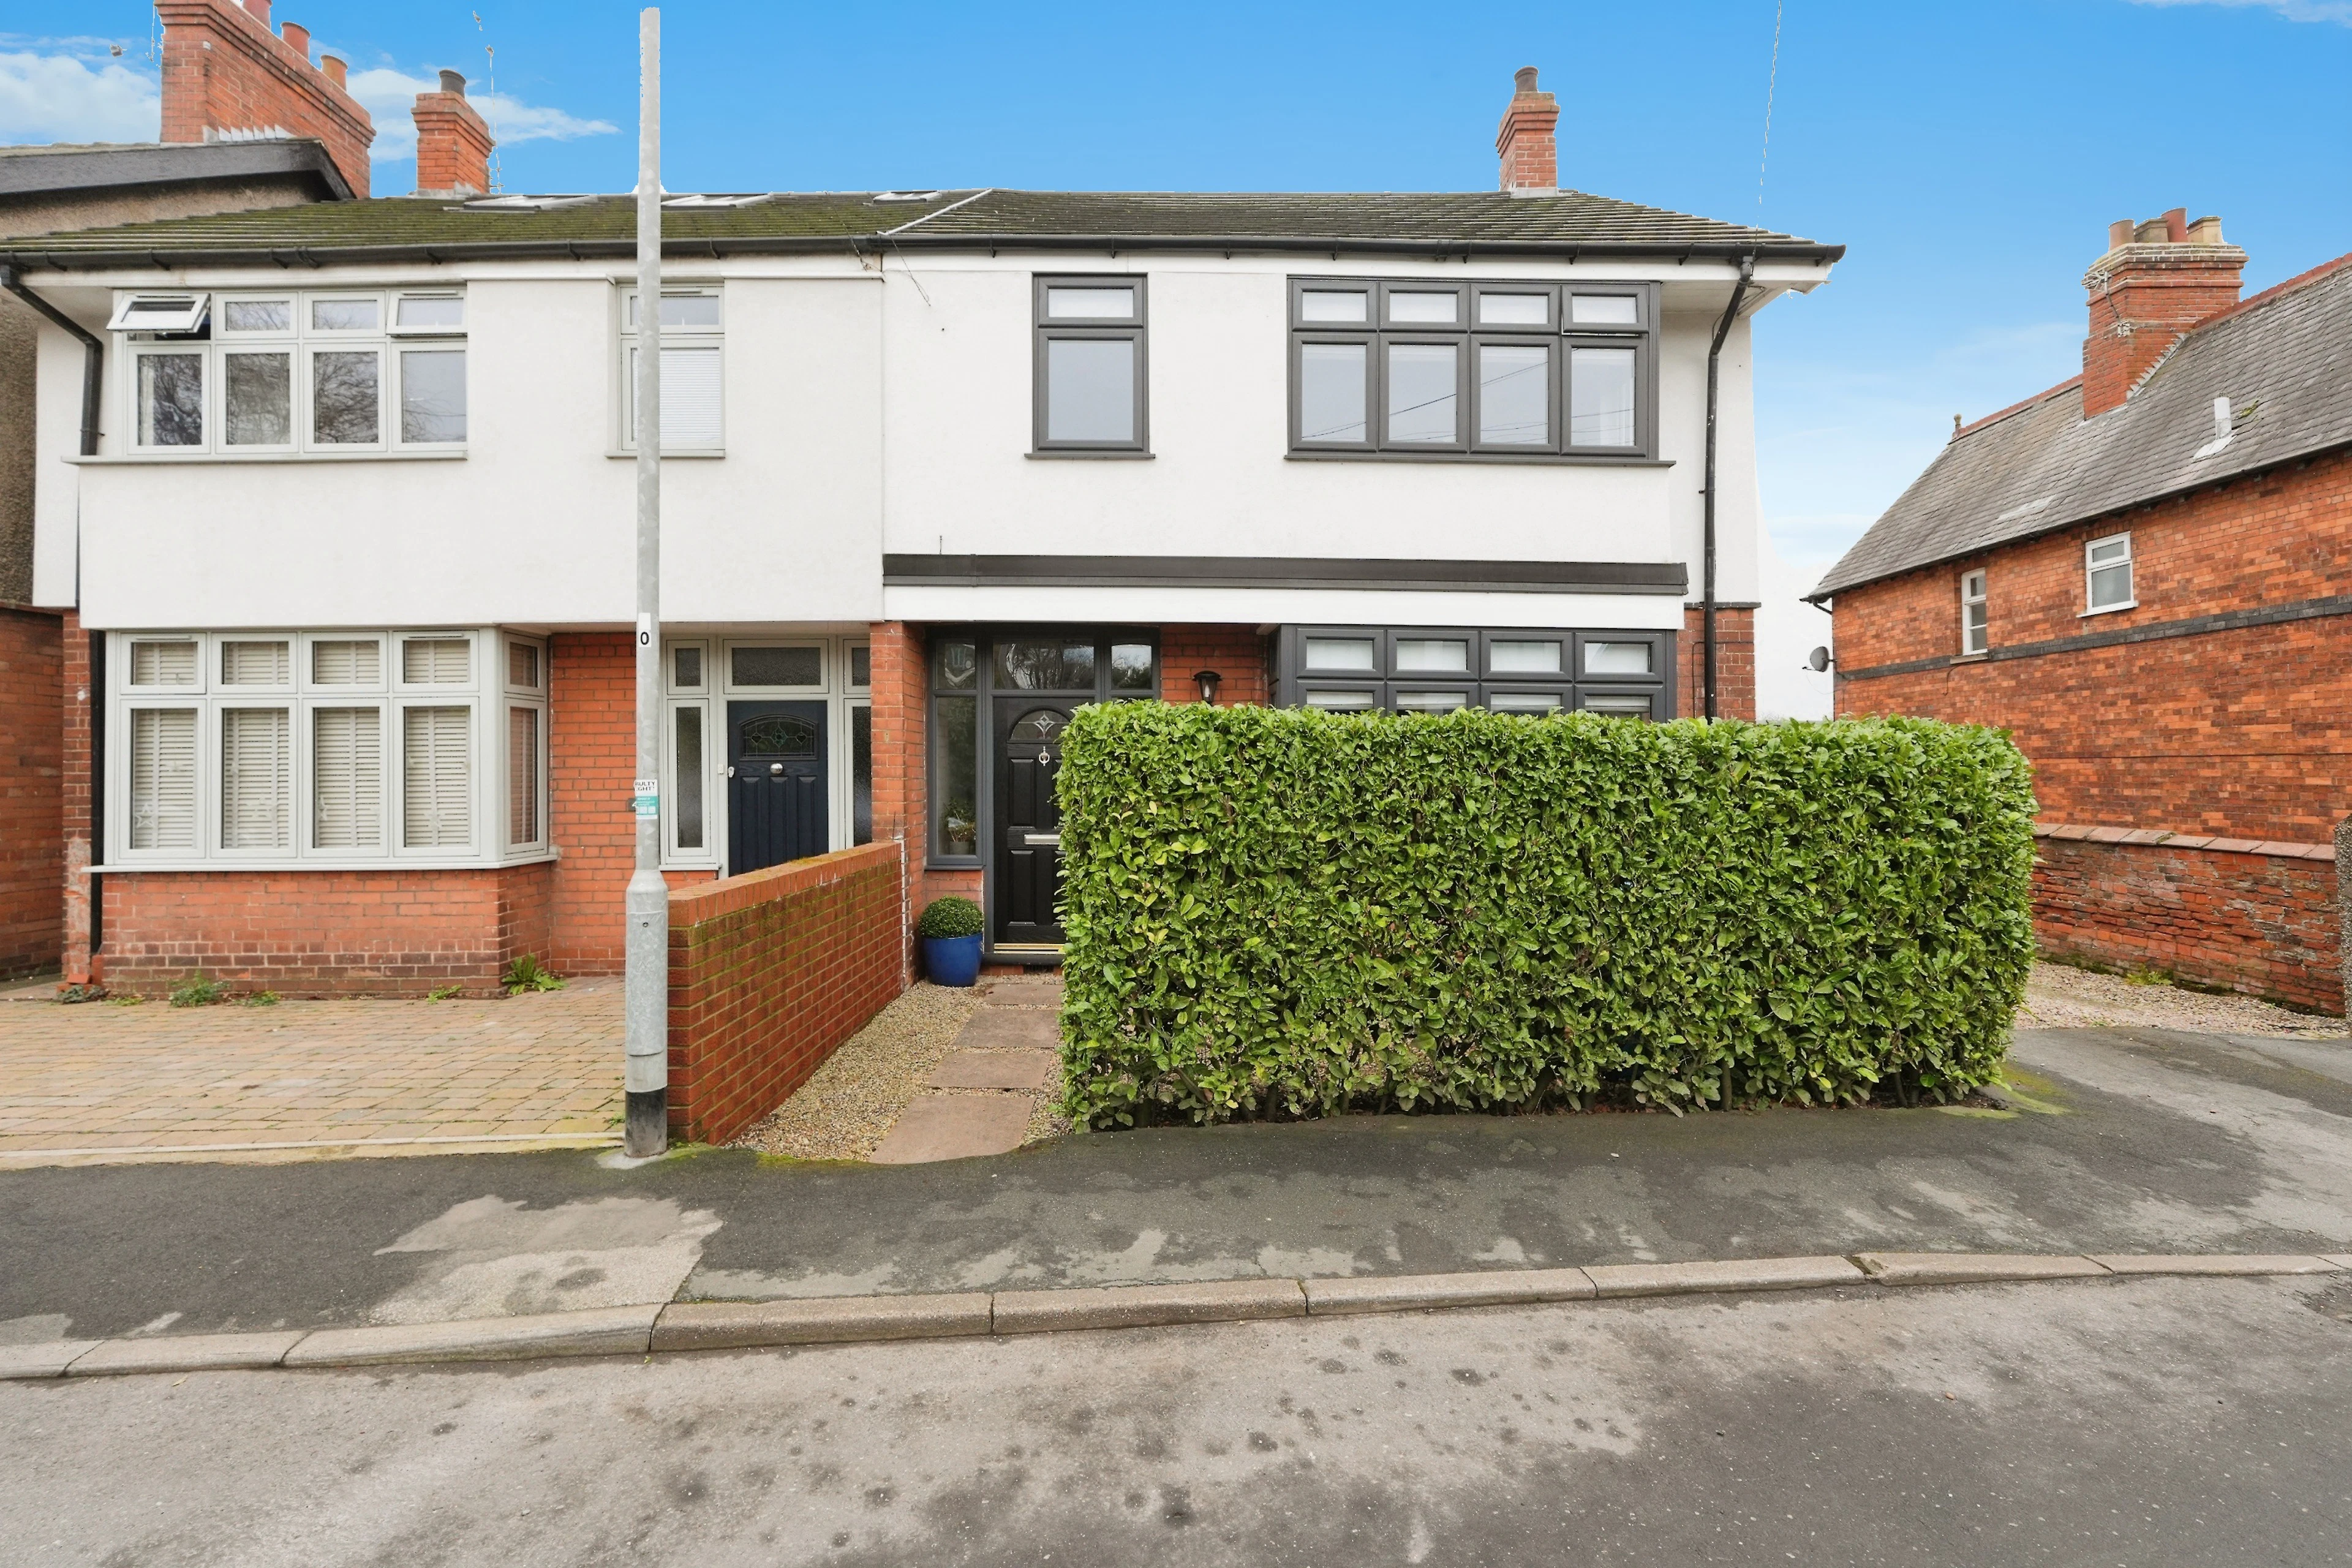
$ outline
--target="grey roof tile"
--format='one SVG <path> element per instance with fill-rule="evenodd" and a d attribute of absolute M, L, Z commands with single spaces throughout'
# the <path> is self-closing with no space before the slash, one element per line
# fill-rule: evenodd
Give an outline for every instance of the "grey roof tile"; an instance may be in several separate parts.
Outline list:
<path fill-rule="evenodd" d="M 2352 442 L 2352 255 L 2347 255 L 2242 303 L 2192 330 L 2150 371 L 2126 403 L 2093 419 L 2083 419 L 2079 381 L 2070 381 L 1959 434 L 1822 580 L 1814 599 Z M 2195 455 L 2213 438 L 2212 401 L 2231 397 L 2235 424 L 2228 447 L 2205 458 Z"/>

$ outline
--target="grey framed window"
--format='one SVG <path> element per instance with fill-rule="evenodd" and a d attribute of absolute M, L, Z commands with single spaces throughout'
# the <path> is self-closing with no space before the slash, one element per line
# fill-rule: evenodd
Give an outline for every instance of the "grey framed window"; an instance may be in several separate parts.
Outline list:
<path fill-rule="evenodd" d="M 1289 280 L 1290 449 L 1294 457 L 1585 461 L 1655 460 L 1656 285 L 1296 278 Z"/>
<path fill-rule="evenodd" d="M 1033 456 L 1147 456 L 1149 452 L 1146 279 L 1138 275 L 1096 276 L 1038 275 L 1033 280 L 1034 330 L 1033 382 Z"/>
<path fill-rule="evenodd" d="M 1283 626 L 1278 644 L 1277 691 L 1280 703 L 1337 711 L 1441 712 L 1469 706 L 1527 716 L 1580 710 L 1661 719 L 1673 717 L 1674 633 L 1648 630 L 1322 626 Z"/>

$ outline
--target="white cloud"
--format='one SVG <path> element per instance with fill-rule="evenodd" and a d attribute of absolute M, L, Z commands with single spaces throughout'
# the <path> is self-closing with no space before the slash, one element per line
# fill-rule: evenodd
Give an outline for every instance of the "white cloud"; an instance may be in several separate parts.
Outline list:
<path fill-rule="evenodd" d="M 70 53 L 45 53 L 22 50 L 0 51 L 0 142 L 21 144 L 100 142 L 151 142 L 160 134 L 160 95 L 155 79 L 101 54 L 105 40 L 39 40 L 43 43 L 83 46 L 95 58 L 79 58 L 82 48 Z"/>
<path fill-rule="evenodd" d="M 2352 0 L 2129 0 L 2133 4 L 2165 6 L 2203 5 L 2270 10 L 2291 22 L 2331 22 L 2352 26 Z"/>
<path fill-rule="evenodd" d="M 373 161 L 413 158 L 415 148 L 415 126 L 410 111 L 416 94 L 438 89 L 437 76 L 412 76 L 391 67 L 352 71 L 346 83 L 350 91 L 371 113 L 378 133 L 371 150 Z M 617 132 L 618 128 L 608 121 L 578 118 L 558 109 L 527 103 L 503 93 L 469 94 L 469 100 L 488 123 L 500 145 L 541 139 L 564 140 Z"/>

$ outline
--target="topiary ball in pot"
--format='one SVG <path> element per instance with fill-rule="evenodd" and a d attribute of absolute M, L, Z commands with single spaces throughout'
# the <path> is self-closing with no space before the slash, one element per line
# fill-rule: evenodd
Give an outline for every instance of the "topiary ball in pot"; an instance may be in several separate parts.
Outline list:
<path fill-rule="evenodd" d="M 981 963 L 984 921 L 981 909 L 969 899 L 950 895 L 935 900 L 925 908 L 918 922 L 917 933 L 922 942 L 926 972 L 934 984 L 966 988 L 975 984 Z"/>

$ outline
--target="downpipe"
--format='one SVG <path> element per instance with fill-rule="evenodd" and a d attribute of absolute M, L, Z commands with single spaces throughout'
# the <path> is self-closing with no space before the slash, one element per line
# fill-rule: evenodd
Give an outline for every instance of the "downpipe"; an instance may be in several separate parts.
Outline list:
<path fill-rule="evenodd" d="M 92 457 L 99 455 L 100 434 L 100 425 L 104 352 L 103 342 L 23 283 L 18 269 L 12 266 L 0 266 L 0 288 L 24 300 L 29 307 L 81 342 L 85 352 L 79 455 Z"/>
<path fill-rule="evenodd" d="M 1740 259 L 1738 280 L 1713 336 L 1706 362 L 1703 548 L 1703 701 L 1705 717 L 1711 721 L 1719 717 L 1717 490 L 1717 431 L 1719 406 L 1719 355 L 1746 298 L 1757 259 L 1752 252 Z"/>

